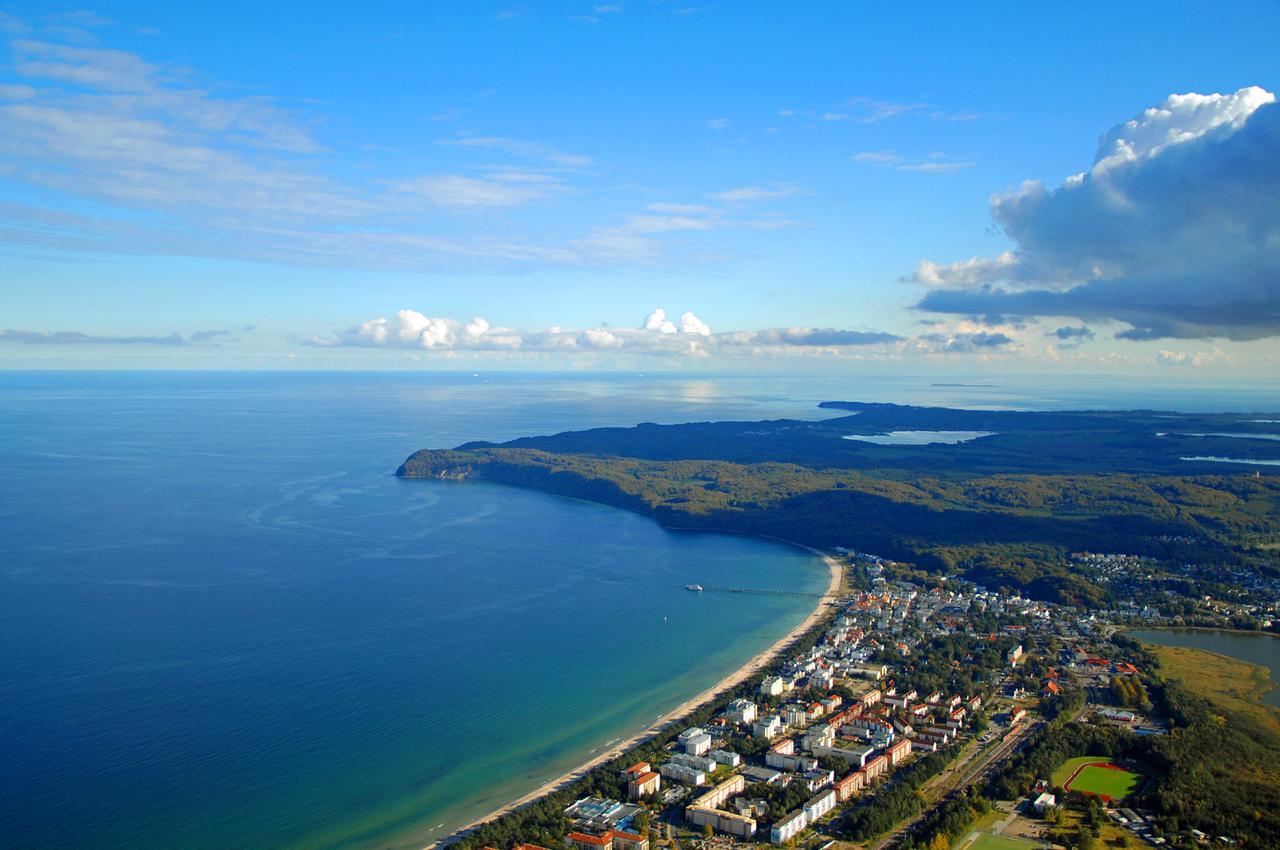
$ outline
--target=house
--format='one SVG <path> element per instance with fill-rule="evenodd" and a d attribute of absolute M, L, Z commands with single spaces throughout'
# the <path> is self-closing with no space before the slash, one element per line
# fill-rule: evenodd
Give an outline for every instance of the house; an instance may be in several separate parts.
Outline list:
<path fill-rule="evenodd" d="M 1020 644 L 1006 653 L 1006 660 L 1010 667 L 1017 667 L 1023 658 L 1024 654 L 1023 646 Z"/>
<path fill-rule="evenodd" d="M 661 775 L 650 770 L 634 777 L 628 781 L 628 798 L 632 800 L 642 799 L 658 792 L 661 786 Z"/>

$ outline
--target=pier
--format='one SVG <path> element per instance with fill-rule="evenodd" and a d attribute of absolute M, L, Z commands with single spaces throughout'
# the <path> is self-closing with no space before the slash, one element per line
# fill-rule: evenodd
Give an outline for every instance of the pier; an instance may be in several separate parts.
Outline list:
<path fill-rule="evenodd" d="M 697 592 L 713 592 L 793 597 L 816 598 L 823 598 L 826 594 L 822 592 L 813 592 L 778 590 L 702 585 L 697 587 Z M 694 586 L 687 586 L 687 589 L 694 590 Z"/>

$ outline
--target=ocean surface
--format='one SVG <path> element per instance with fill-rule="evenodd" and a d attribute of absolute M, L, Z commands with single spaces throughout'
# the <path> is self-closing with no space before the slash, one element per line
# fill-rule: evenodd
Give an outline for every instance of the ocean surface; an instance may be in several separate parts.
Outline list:
<path fill-rule="evenodd" d="M 1191 629 L 1137 629 L 1126 631 L 1129 635 L 1140 641 L 1159 645 L 1204 650 L 1227 656 L 1267 668 L 1273 683 L 1280 683 L 1280 638 L 1267 634 L 1251 634 L 1246 632 Z M 1280 684 L 1261 697 L 1262 702 L 1280 707 Z"/>
<path fill-rule="evenodd" d="M 1209 387 L 1027 380 L 990 386 L 937 385 L 924 379 L 451 374 L 0 373 L 0 793 L 4 847 L 105 848 L 413 847 L 430 840 L 559 774 L 718 680 L 794 626 L 810 609 L 806 599 L 686 592 L 685 583 L 814 590 L 825 586 L 826 569 L 808 553 L 774 543 L 729 536 L 673 533 L 626 511 L 493 485 L 397 480 L 392 471 L 414 449 L 604 425 L 738 418 L 826 418 L 817 401 L 841 399 L 1009 408 L 1144 407 L 1273 412 L 1280 409 L 1276 383 Z"/>

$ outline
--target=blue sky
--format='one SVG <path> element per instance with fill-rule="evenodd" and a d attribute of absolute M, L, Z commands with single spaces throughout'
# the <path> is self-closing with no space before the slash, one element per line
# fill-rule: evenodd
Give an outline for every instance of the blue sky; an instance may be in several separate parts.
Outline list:
<path fill-rule="evenodd" d="M 55 8 L 44 2 L 0 8 L 0 367 L 848 369 L 955 373 L 991 370 L 1269 375 L 1277 371 L 1280 287 L 1276 106 L 1276 4 L 1142 4 L 1028 8 L 1022 3 L 902 11 L 887 4 L 646 3 L 381 3 L 356 5 L 115 3 Z"/>

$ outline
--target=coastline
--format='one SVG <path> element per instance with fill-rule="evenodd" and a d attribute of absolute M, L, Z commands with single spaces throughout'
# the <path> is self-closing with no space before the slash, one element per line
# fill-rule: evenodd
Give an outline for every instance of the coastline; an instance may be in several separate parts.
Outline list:
<path fill-rule="evenodd" d="M 793 642 L 813 627 L 822 617 L 828 605 L 838 598 L 843 578 L 843 567 L 830 555 L 808 547 L 803 547 L 826 562 L 829 572 L 828 586 L 812 611 L 784 636 L 750 659 L 745 664 L 710 687 L 678 705 L 653 724 L 596 756 L 520 797 L 455 830 L 448 836 L 425 846 L 424 850 L 433 850 L 447 846 L 482 825 L 526 806 L 580 779 L 594 769 L 626 752 L 718 696 L 760 672 Z"/>

